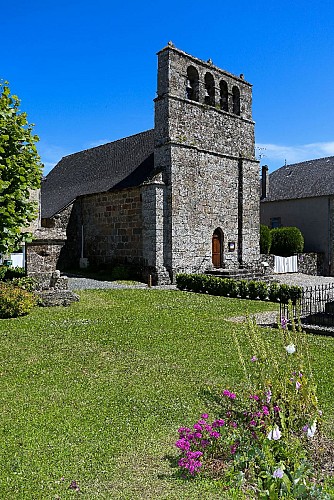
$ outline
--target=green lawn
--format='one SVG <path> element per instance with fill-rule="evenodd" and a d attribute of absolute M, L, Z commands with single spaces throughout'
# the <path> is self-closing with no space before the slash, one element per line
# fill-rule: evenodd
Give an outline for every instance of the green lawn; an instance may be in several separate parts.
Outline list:
<path fill-rule="evenodd" d="M 228 317 L 275 308 L 273 304 L 171 291 L 127 290 L 82 291 L 81 301 L 68 308 L 35 309 L 29 316 L 11 320 L 0 320 L 1 393 L 0 499 L 66 499 L 79 495 L 89 499 L 206 499 L 225 498 L 218 482 L 206 480 L 186 481 L 178 479 L 168 457 L 177 457 L 177 452 L 173 445 L 177 437 L 177 428 L 184 424 L 191 425 L 206 408 L 204 390 L 208 385 L 223 384 L 234 387 L 243 374 L 233 342 L 233 330 L 243 331 L 243 326 L 226 321 Z M 319 392 L 320 403 L 325 415 L 325 426 L 328 433 L 334 420 L 334 391 L 332 383 L 334 376 L 334 342 L 332 338 L 310 335 L 310 350 Z M 275 349 L 275 331 L 263 332 L 269 336 Z M 75 480 L 80 488 L 80 493 L 68 487 Z"/>

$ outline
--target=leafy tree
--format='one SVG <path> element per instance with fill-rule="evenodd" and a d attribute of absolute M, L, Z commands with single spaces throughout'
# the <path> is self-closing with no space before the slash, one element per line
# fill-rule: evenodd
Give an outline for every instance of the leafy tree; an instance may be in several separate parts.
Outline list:
<path fill-rule="evenodd" d="M 30 200 L 30 191 L 39 188 L 42 174 L 42 165 L 35 144 L 40 139 L 32 133 L 33 125 L 28 123 L 26 113 L 19 111 L 20 101 L 17 96 L 11 95 L 9 87 L 7 82 L 0 82 L 0 253 L 9 253 L 17 248 L 21 242 L 30 240 L 31 234 L 27 232 L 21 232 L 22 228 L 28 227 L 30 223 L 38 216 L 37 203 Z"/>

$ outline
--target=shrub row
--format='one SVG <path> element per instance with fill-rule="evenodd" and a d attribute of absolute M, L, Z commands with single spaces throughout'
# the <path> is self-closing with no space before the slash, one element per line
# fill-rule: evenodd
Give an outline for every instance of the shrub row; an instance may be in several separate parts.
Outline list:
<path fill-rule="evenodd" d="M 294 305 L 302 295 L 302 290 L 300 287 L 274 283 L 269 284 L 261 281 L 236 280 L 228 278 L 221 278 L 209 275 L 191 274 L 176 274 L 176 283 L 179 289 L 201 293 L 209 293 L 207 294 L 229 297 L 236 297 L 255 300 L 268 300 L 275 302 L 287 303 L 291 300 Z"/>
<path fill-rule="evenodd" d="M 28 314 L 33 307 L 37 304 L 37 297 L 31 292 L 13 284 L 8 282 L 0 282 L 0 318 L 11 318 L 20 316 Z"/>

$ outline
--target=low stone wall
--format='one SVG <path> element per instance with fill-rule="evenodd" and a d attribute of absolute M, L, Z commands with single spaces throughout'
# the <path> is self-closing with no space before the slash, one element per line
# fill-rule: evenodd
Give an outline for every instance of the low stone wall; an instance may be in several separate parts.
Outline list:
<path fill-rule="evenodd" d="M 30 243 L 26 243 L 26 267 L 27 275 L 36 279 L 39 284 L 39 289 L 47 289 L 49 288 L 66 289 L 68 283 L 60 278 L 60 273 L 56 271 L 59 257 L 66 240 L 66 236 L 62 234 L 60 236 L 58 231 L 54 234 L 52 230 L 41 228 L 35 232 L 35 239 Z"/>
<path fill-rule="evenodd" d="M 52 273 L 56 268 L 58 259 L 62 248 L 65 242 L 61 240 L 51 241 L 44 241 L 36 240 L 31 243 L 27 244 L 26 251 L 26 258 L 27 272 L 30 277 L 35 274 L 46 273 Z"/>
<path fill-rule="evenodd" d="M 298 270 L 299 272 L 311 275 L 320 275 L 318 276 L 324 275 L 324 253 L 305 253 L 303 254 L 298 254 Z"/>
<path fill-rule="evenodd" d="M 298 271 L 300 273 L 311 275 L 324 275 L 324 254 L 320 253 L 302 253 L 297 255 Z M 270 255 L 261 254 L 260 256 L 262 265 L 266 270 L 266 274 L 270 273 L 274 273 L 274 260 L 275 256 L 270 254 Z M 267 263 L 268 265 L 267 267 L 262 263 Z"/>

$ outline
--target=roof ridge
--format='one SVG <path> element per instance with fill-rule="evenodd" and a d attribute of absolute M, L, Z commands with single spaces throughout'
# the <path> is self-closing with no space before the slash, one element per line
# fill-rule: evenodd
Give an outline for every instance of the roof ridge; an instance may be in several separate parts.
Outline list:
<path fill-rule="evenodd" d="M 310 160 L 306 160 L 299 162 L 283 165 L 273 172 L 271 173 L 273 173 L 283 168 L 290 167 L 297 165 L 301 165 L 307 163 L 311 163 L 325 160 L 329 159 L 333 159 L 334 162 L 334 155 L 330 156 L 329 156 L 312 159 Z"/>
<path fill-rule="evenodd" d="M 62 157 L 61 160 L 65 158 L 69 158 L 69 157 L 84 153 L 85 152 L 90 151 L 109 145 L 119 143 L 122 141 L 126 141 L 127 139 L 131 139 L 137 136 L 143 135 L 148 133 L 150 132 L 154 132 L 154 128 L 153 128 L 143 131 L 144 132 L 139 132 L 135 134 L 118 139 L 114 141 L 109 141 L 105 143 L 78 151 L 74 153 L 71 153 Z"/>

